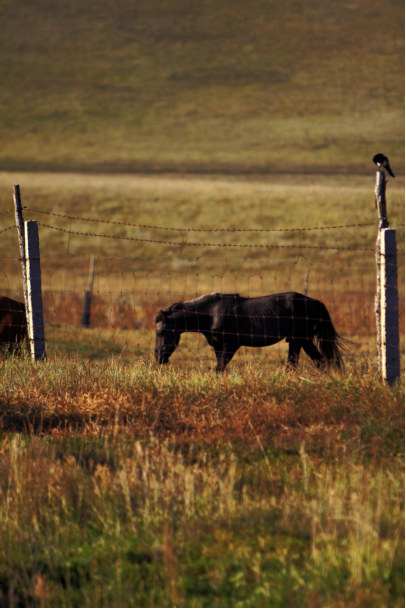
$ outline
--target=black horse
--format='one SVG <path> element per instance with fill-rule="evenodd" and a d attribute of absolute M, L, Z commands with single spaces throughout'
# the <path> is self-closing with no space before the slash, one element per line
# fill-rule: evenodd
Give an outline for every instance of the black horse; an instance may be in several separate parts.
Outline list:
<path fill-rule="evenodd" d="M 240 346 L 255 347 L 263 347 L 275 344 L 285 338 L 289 345 L 288 364 L 293 367 L 297 365 L 301 348 L 314 361 L 317 367 L 324 365 L 335 365 L 339 370 L 343 364 L 340 349 L 344 351 L 349 341 L 339 336 L 334 327 L 326 306 L 320 301 L 295 292 L 290 292 L 255 298 L 242 297 L 238 294 L 228 294 L 214 293 L 205 295 L 190 301 L 174 303 L 168 308 L 159 312 L 155 319 L 157 325 L 155 355 L 157 361 L 161 364 L 166 364 L 179 343 L 182 332 L 201 332 L 205 337 L 209 345 L 213 347 L 217 360 L 216 372 L 223 372 Z"/>
<path fill-rule="evenodd" d="M 24 303 L 19 302 L 5 296 L 0 297 L 0 352 L 21 354 L 21 345 L 27 337 L 27 323 Z"/>

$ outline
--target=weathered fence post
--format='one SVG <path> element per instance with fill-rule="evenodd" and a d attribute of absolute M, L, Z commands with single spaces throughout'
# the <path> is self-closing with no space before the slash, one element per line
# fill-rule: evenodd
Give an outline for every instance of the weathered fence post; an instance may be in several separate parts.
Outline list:
<path fill-rule="evenodd" d="M 381 304 L 380 308 L 381 324 L 381 341 L 382 345 L 381 354 L 381 363 L 382 377 L 391 384 L 400 374 L 399 331 L 399 324 L 397 274 L 397 253 L 396 230 L 391 228 L 384 228 L 381 231 L 380 253 L 382 262 L 380 275 L 381 287 Z"/>
<path fill-rule="evenodd" d="M 25 245 L 24 224 L 22 210 L 20 191 L 19 185 L 14 185 L 13 192 L 16 225 L 18 234 L 19 243 L 20 259 L 22 267 L 24 300 L 26 309 L 27 323 L 29 323 L 28 316 L 28 294 L 27 281 L 26 258 Z"/>
<path fill-rule="evenodd" d="M 304 290 L 304 294 L 306 297 L 308 293 L 309 279 L 309 271 L 307 270 L 305 279 Z"/>
<path fill-rule="evenodd" d="M 25 221 L 25 250 L 27 281 L 28 303 L 27 311 L 28 325 L 28 334 L 30 342 L 31 355 L 34 360 L 46 360 L 44 328 L 41 276 L 40 256 L 38 226 L 37 221 Z"/>
<path fill-rule="evenodd" d="M 85 298 L 82 319 L 82 326 L 88 328 L 90 327 L 91 307 L 92 295 L 94 278 L 95 262 L 95 257 L 93 254 L 90 258 L 89 275 L 88 289 L 85 294 Z"/>
<path fill-rule="evenodd" d="M 377 341 L 378 363 L 382 379 L 392 384 L 400 374 L 399 334 L 398 303 L 396 241 L 396 230 L 389 227 L 386 204 L 386 179 L 383 171 L 378 171 L 375 191 L 379 222 L 376 249 L 377 281 L 377 291 L 375 303 L 377 330 Z"/>

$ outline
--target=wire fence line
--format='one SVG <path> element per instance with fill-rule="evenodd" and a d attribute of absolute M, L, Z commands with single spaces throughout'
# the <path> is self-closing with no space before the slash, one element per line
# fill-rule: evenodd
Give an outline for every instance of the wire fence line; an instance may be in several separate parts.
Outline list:
<path fill-rule="evenodd" d="M 320 230 L 325 230 L 371 226 L 376 226 L 376 223 L 371 223 L 353 224 L 319 227 L 315 227 L 301 228 L 297 227 L 293 228 L 280 228 L 276 229 L 266 228 L 211 228 L 207 227 L 191 228 L 186 228 L 168 227 L 135 223 L 122 222 L 81 217 L 40 210 L 27 207 L 26 210 L 58 217 L 86 222 L 104 223 L 114 225 L 134 227 L 169 231 L 186 232 L 273 232 L 298 232 Z"/>
<path fill-rule="evenodd" d="M 351 229 L 377 226 L 376 222 L 287 229 L 179 228 L 87 218 L 24 207 L 27 212 L 44 214 L 72 222 L 89 222 L 121 227 L 179 232 L 181 236 L 188 233 L 295 233 L 300 241 L 296 244 L 240 243 L 189 242 L 186 238 L 178 241 L 87 232 L 38 222 L 39 226 L 49 230 L 41 238 L 41 258 L 46 340 L 51 351 L 76 351 L 91 357 L 100 357 L 113 353 L 148 356 L 154 350 L 157 312 L 179 301 L 187 301 L 212 292 L 243 294 L 250 297 L 293 291 L 317 298 L 325 304 L 339 332 L 356 343 L 356 355 L 368 358 L 375 354 L 375 322 L 373 304 L 376 286 L 374 247 L 347 247 L 342 244 L 308 244 L 300 242 L 302 233 Z M 141 252 L 134 256 L 108 256 L 101 253 L 94 258 L 93 276 L 90 280 L 89 262 L 96 246 L 90 245 L 93 238 L 141 244 Z M 12 257 L 0 260 L 1 295 L 22 296 L 20 258 Z M 213 356 L 202 336 L 188 335 L 182 338 L 176 357 L 185 363 L 191 359 L 212 360 Z M 272 350 L 243 350 L 241 357 L 244 361 L 251 358 L 274 361 L 286 358 L 286 345 L 281 342 Z M 82 252 L 73 252 L 69 243 L 56 254 L 47 245 L 52 231 L 80 239 Z M 84 303 L 90 294 L 90 323 L 83 326 Z M 207 252 L 200 253 L 199 249 L 210 248 L 222 253 L 213 257 Z M 264 329 L 263 338 L 277 338 L 278 334 Z M 150 253 L 142 254 L 142 244 L 151 244 Z M 187 255 L 185 248 L 195 248 L 195 253 Z M 168 247 L 179 248 L 178 252 L 168 251 Z M 402 294 L 405 288 L 402 281 L 399 288 Z M 287 316 L 278 314 L 281 323 Z M 12 229 L 15 225 L 4 228 L 0 232 Z M 238 334 L 246 337 L 248 332 L 243 331 Z M 309 316 L 306 321 L 319 319 Z M 11 214 L 13 210 L 1 214 Z"/>
<path fill-rule="evenodd" d="M 191 242 L 186 240 L 180 241 L 173 241 L 121 236 L 87 232 L 75 231 L 71 229 L 65 229 L 44 223 L 38 222 L 39 226 L 71 235 L 128 241 L 143 243 L 151 243 L 176 246 L 204 247 L 252 249 L 296 249 L 319 250 L 344 251 L 365 251 L 374 252 L 376 248 L 358 247 L 328 246 L 312 246 L 304 244 L 291 245 L 271 244 L 245 244 L 198 242 Z M 346 228 L 369 226 L 374 226 L 374 224 L 360 224 L 356 225 L 346 225 L 330 227 L 320 227 L 300 229 L 276 229 L 273 231 L 266 229 L 211 229 L 207 232 L 296 232 L 315 230 Z M 133 225 L 125 223 L 113 223 L 112 224 L 141 227 L 146 228 L 158 228 L 153 226 L 141 225 Z M 162 229 L 165 230 L 177 230 L 180 232 L 197 232 L 198 229 Z M 16 227 L 15 224 L 0 230 L 0 234 Z M 404 253 L 405 249 L 397 248 L 398 253 Z M 67 216 L 61 216 L 63 217 L 80 220 L 80 218 L 75 218 Z"/>
<path fill-rule="evenodd" d="M 219 244 L 203 242 L 175 241 L 159 240 L 120 236 L 86 232 L 74 231 L 70 229 L 65 229 L 57 227 L 40 222 L 37 225 L 57 231 L 72 235 L 129 241 L 145 243 L 153 243 L 167 245 L 181 246 L 204 247 L 233 248 L 273 249 L 300 249 L 323 250 L 354 251 L 367 251 L 374 252 L 376 248 L 354 248 L 338 246 L 311 246 L 302 244 L 296 245 L 264 244 L 249 244 L 219 243 Z"/>
<path fill-rule="evenodd" d="M 270 232 L 299 232 L 323 230 L 377 226 L 377 222 L 367 223 L 358 223 L 329 226 L 304 227 L 282 228 L 212 228 L 208 227 L 190 228 L 170 227 L 144 224 L 140 223 L 133 223 L 92 218 L 88 218 L 36 209 L 25 206 L 24 210 L 66 219 L 86 222 L 101 223 L 120 226 L 124 226 L 168 231 L 185 232 Z M 14 213 L 14 209 L 9 211 L 1 212 L 0 215 Z M 393 223 L 394 226 L 405 227 L 404 223 Z"/>
<path fill-rule="evenodd" d="M 12 225 L 0 230 L 0 234 L 9 230 L 15 228 L 15 224 L 13 225 Z"/>

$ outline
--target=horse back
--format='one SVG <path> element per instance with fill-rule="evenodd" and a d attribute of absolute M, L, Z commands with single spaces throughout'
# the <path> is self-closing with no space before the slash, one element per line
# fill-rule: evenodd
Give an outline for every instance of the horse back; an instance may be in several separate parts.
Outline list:
<path fill-rule="evenodd" d="M 284 338 L 290 339 L 313 339 L 316 321 L 323 316 L 324 305 L 319 301 L 296 292 L 288 292 L 252 298 L 238 296 L 221 299 L 213 307 L 213 332 L 222 333 L 231 337 L 235 336 L 240 344 L 258 343 L 252 346 L 259 346 L 259 342 L 266 344 L 272 344 Z"/>

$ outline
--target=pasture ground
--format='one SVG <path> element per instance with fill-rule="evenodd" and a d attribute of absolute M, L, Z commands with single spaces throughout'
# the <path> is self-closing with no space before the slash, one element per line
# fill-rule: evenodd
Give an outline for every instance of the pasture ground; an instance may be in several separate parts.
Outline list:
<path fill-rule="evenodd" d="M 40 226 L 48 363 L 35 367 L 26 359 L 3 359 L 0 366 L 1 442 L 0 526 L 4 543 L 0 551 L 0 601 L 8 606 L 327 607 L 402 607 L 404 591 L 404 439 L 403 381 L 390 390 L 379 382 L 376 368 L 373 302 L 375 287 L 374 247 L 376 235 L 372 177 L 322 177 L 316 181 L 305 176 L 264 179 L 68 175 L 67 174 L 0 174 L 0 212 L 11 209 L 11 185 L 21 183 L 25 216 L 66 230 L 168 241 L 184 239 L 181 246 L 75 235 Z M 213 354 L 197 338 L 184 337 L 169 369 L 156 369 L 149 356 L 155 340 L 153 318 L 158 307 L 214 290 L 261 294 L 294 289 L 301 292 L 309 269 L 309 294 L 324 300 L 340 333 L 356 342 L 344 374 L 318 374 L 304 356 L 297 375 L 284 372 L 285 343 L 265 350 L 242 350 L 222 377 L 213 375 Z M 18 299 L 21 284 L 15 229 L 2 233 L 2 290 Z M 347 224 L 351 222 L 372 226 L 311 233 L 183 233 L 186 228 L 290 228 Z M 92 328 L 85 330 L 79 324 L 91 253 L 97 256 Z M 39 210 L 57 213 L 180 228 L 174 240 L 173 231 L 96 224 L 39 214 Z M 397 179 L 388 186 L 388 205 L 392 222 L 402 222 L 404 183 Z M 191 240 L 206 243 L 294 245 L 293 249 L 229 249 L 187 245 Z M 369 251 L 309 250 L 303 245 L 366 247 Z M 7 227 L 13 215 L 1 215 L 1 227 Z M 400 254 L 400 292 L 404 292 Z M 401 242 L 404 228 L 398 227 Z"/>
<path fill-rule="evenodd" d="M 305 607 L 399 607 L 404 603 L 404 402 L 403 380 L 391 390 L 379 383 L 376 367 L 374 314 L 376 214 L 373 199 L 374 177 L 320 177 L 317 182 L 306 176 L 260 179 L 72 175 L 67 174 L 0 174 L 0 212 L 11 209 L 11 184 L 21 183 L 25 216 L 66 230 L 174 241 L 173 231 L 87 223 L 41 214 L 36 210 L 179 228 L 175 241 L 185 239 L 181 246 L 75 235 L 40 226 L 48 363 L 34 367 L 27 359 L 5 359 L 0 363 L 1 453 L 0 527 L 4 542 L 0 551 L 0 601 L 8 606 Z M 170 367 L 158 370 L 150 361 L 157 307 L 214 290 L 237 291 L 251 295 L 302 288 L 309 269 L 309 294 L 324 300 L 340 333 L 356 342 L 344 374 L 318 374 L 304 356 L 297 375 L 284 372 L 285 342 L 265 350 L 241 350 L 223 377 L 213 375 L 213 354 L 197 338 L 184 337 Z M 22 287 L 15 229 L 2 233 L 2 290 L 17 299 Z M 371 223 L 370 227 L 309 233 L 181 233 L 189 227 L 290 228 L 350 223 Z M 92 329 L 83 330 L 80 321 L 90 254 L 97 255 Z M 388 205 L 392 222 L 402 222 L 404 183 L 397 179 L 388 186 Z M 231 249 L 186 245 L 192 240 L 197 242 L 292 245 L 293 249 Z M 303 245 L 366 247 L 368 251 L 308 250 Z M 1 215 L 1 227 L 7 227 L 13 215 Z M 404 294 L 400 253 L 400 292 Z M 400 243 L 404 228 L 398 227 Z"/>
<path fill-rule="evenodd" d="M 299 375 L 254 366 L 232 367 L 228 375 L 216 376 L 204 370 L 157 369 L 149 360 L 139 359 L 131 366 L 115 357 L 94 363 L 78 357 L 60 357 L 37 367 L 27 359 L 5 359 L 0 369 L 1 437 L 0 525 L 3 542 L 0 549 L 0 593 L 3 606 L 258 607 L 402 607 L 404 594 L 404 384 L 389 389 L 379 382 L 376 370 L 353 367 L 344 374 L 322 374 L 309 370 Z"/>
<path fill-rule="evenodd" d="M 12 185 L 20 183 L 25 216 L 42 222 L 40 229 L 48 363 L 34 367 L 27 359 L 0 359 L 0 605 L 14 607 L 404 607 L 404 379 L 390 390 L 377 380 L 374 313 L 376 219 L 372 157 L 378 150 L 387 153 L 397 177 L 387 186 L 390 222 L 404 223 L 404 3 L 300 1 L 242 1 L 94 0 L 59 3 L 3 0 L 0 48 L 1 168 L 11 173 L 0 173 L 0 231 L 12 224 Z M 266 350 L 241 350 L 224 377 L 212 374 L 213 354 L 197 339 L 184 337 L 169 369 L 158 370 L 150 362 L 156 309 L 209 291 L 238 292 L 252 296 L 290 290 L 303 292 L 307 273 L 309 295 L 324 300 L 339 332 L 356 343 L 343 374 L 318 374 L 303 357 L 297 376 L 284 372 L 285 343 Z M 14 229 L 0 233 L 0 293 L 22 299 L 21 271 Z M 371 226 L 315 232 L 244 233 L 188 232 L 187 228 L 295 228 L 367 223 Z M 92 328 L 83 330 L 80 321 L 91 254 L 97 256 Z M 149 225 L 145 228 L 90 223 L 38 213 L 48 212 Z M 399 254 L 401 304 L 404 296 L 404 256 Z M 361 248 L 365 251 L 313 249 L 309 246 Z M 107 233 L 116 239 L 78 235 L 73 232 Z M 279 246 L 265 248 L 225 247 L 233 244 Z M 404 240 L 404 227 L 398 226 L 399 248 Z"/>

